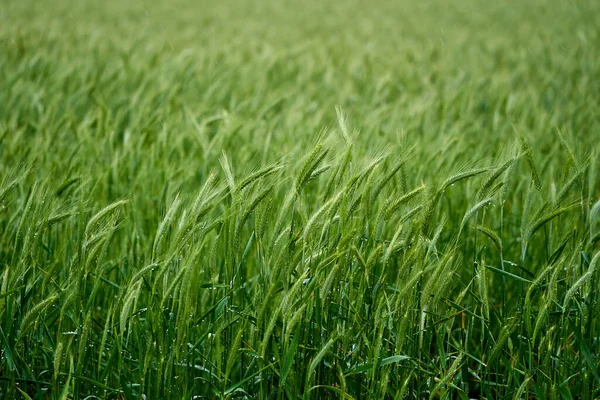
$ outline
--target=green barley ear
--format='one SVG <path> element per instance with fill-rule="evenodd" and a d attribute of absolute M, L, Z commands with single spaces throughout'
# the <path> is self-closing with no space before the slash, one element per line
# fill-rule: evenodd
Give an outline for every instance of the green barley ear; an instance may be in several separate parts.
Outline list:
<path fill-rule="evenodd" d="M 309 364 L 307 374 L 306 373 L 307 386 L 312 380 L 316 369 L 326 355 L 329 353 L 330 349 L 337 340 L 339 334 L 336 332 L 332 334 L 332 335 L 323 347 L 322 347 Z M 304 398 L 307 398 L 306 394 Z"/>
<path fill-rule="evenodd" d="M 444 194 L 447 188 L 461 181 L 477 176 L 486 172 L 490 169 L 486 168 L 475 168 L 462 171 L 451 176 L 444 181 L 438 189 L 433 192 L 430 196 L 425 213 L 425 216 L 422 225 L 422 234 L 429 235 L 430 227 L 438 203 Z"/>
<path fill-rule="evenodd" d="M 225 175 L 226 181 L 229 188 L 230 193 L 232 196 L 236 192 L 236 188 L 235 181 L 231 164 L 229 160 L 225 151 L 223 150 L 220 160 L 219 160 L 223 171 Z"/>
<path fill-rule="evenodd" d="M 328 150 L 323 148 L 324 144 L 321 142 L 315 146 L 313 150 L 305 161 L 301 170 L 297 178 L 295 183 L 296 195 L 298 196 L 302 191 L 307 184 L 313 179 L 321 173 L 315 174 L 319 166 L 328 153 Z"/>
<path fill-rule="evenodd" d="M 390 172 L 381 179 L 379 181 L 372 191 L 370 201 L 374 202 L 377 197 L 383 188 L 387 185 L 406 162 L 406 160 L 400 160 L 396 165 Z"/>
<path fill-rule="evenodd" d="M 407 202 L 421 194 L 421 193 L 425 188 L 424 184 L 420 186 L 405 194 L 396 200 L 392 202 L 392 204 L 387 207 L 386 212 L 386 218 L 390 218 L 396 211 L 401 205 Z"/>
<path fill-rule="evenodd" d="M 564 313 L 568 308 L 569 303 L 580 288 L 589 280 L 593 277 L 597 265 L 600 259 L 600 251 L 592 258 L 588 270 L 571 286 L 565 295 L 562 307 Z"/>
<path fill-rule="evenodd" d="M 568 164 L 572 164 L 575 168 L 577 176 L 580 172 L 580 168 L 577 164 L 577 159 L 576 159 L 571 147 L 566 140 L 564 136 L 559 128 L 556 128 L 556 133 L 562 145 L 567 153 L 567 162 Z M 580 183 L 582 183 L 581 180 Z"/>
<path fill-rule="evenodd" d="M 171 224 L 175 215 L 181 204 L 181 201 L 178 194 L 175 198 L 167 210 L 163 219 L 160 223 L 157 229 L 155 234 L 154 239 L 152 246 L 152 260 L 155 261 L 158 255 L 158 250 L 161 243 L 163 239 L 166 234 L 168 228 Z"/>
<path fill-rule="evenodd" d="M 567 206 L 562 207 L 538 217 L 538 218 L 533 221 L 527 230 L 526 235 L 524 239 L 527 241 L 532 237 L 534 233 L 538 230 L 544 225 L 550 221 L 571 210 L 579 206 L 577 202 Z"/>
<path fill-rule="evenodd" d="M 338 174 L 337 180 L 336 181 L 336 185 L 340 185 L 345 176 L 348 169 L 351 176 L 352 172 L 353 152 L 353 145 L 351 142 L 347 147 L 343 157 L 341 161 L 340 168 Z"/>
<path fill-rule="evenodd" d="M 505 351 L 505 347 L 510 341 L 510 337 L 517 328 L 519 324 L 517 320 L 512 320 L 506 324 L 501 330 L 497 340 L 491 351 L 489 356 L 485 363 L 488 365 L 492 365 L 501 352 Z"/>
<path fill-rule="evenodd" d="M 64 343 L 61 341 L 59 341 L 56 346 L 54 353 L 53 368 L 54 366 L 54 381 L 57 381 L 61 369 L 61 365 L 63 354 Z"/>
<path fill-rule="evenodd" d="M 31 167 L 27 167 L 19 172 L 16 177 L 13 178 L 8 181 L 2 183 L 0 187 L 0 206 L 7 195 L 7 194 L 23 181 L 32 171 L 34 169 Z M 4 178 L 6 179 L 7 174 Z"/>
<path fill-rule="evenodd" d="M 91 217 L 86 226 L 85 231 L 85 235 L 86 237 L 90 236 L 91 231 L 100 220 L 104 217 L 108 215 L 113 211 L 129 203 L 129 200 L 124 199 L 111 204 L 105 207 L 93 216 Z"/>
<path fill-rule="evenodd" d="M 340 263 L 335 263 L 333 267 L 329 272 L 325 280 L 322 284 L 320 292 L 321 298 L 321 307 L 325 308 L 328 297 L 337 275 L 340 268 Z"/>
<path fill-rule="evenodd" d="M 456 183 L 479 175 L 489 171 L 489 168 L 476 168 L 463 171 L 451 176 L 444 181 L 439 190 L 443 192 L 450 186 L 454 185 Z"/>
<path fill-rule="evenodd" d="M 530 376 L 526 375 L 526 377 L 516 391 L 512 398 L 515 399 L 522 399 L 525 391 L 530 384 L 531 378 Z"/>
<path fill-rule="evenodd" d="M 508 169 L 514 164 L 518 157 L 513 157 L 501 165 L 493 171 L 491 173 L 487 180 L 484 183 L 480 189 L 477 195 L 477 199 L 482 199 L 488 196 L 490 190 L 494 184 L 502 175 Z"/>
<path fill-rule="evenodd" d="M 119 322 L 119 327 L 122 336 L 125 331 L 127 327 L 127 323 L 134 309 L 138 299 L 140 293 L 141 287 L 141 281 L 139 281 L 132 285 L 125 298 L 123 304 L 120 315 Z"/>
<path fill-rule="evenodd" d="M 557 205 L 561 203 L 566 197 L 570 189 L 577 183 L 581 184 L 582 176 L 585 171 L 579 171 L 574 175 L 569 179 L 569 180 L 565 182 L 559 193 L 558 193 L 554 202 Z"/>
<path fill-rule="evenodd" d="M 342 190 L 330 199 L 315 212 L 306 223 L 301 235 L 302 239 L 306 241 L 311 231 L 313 226 L 321 216 L 333 207 L 335 207 L 336 204 L 340 199 L 345 192 Z"/>
<path fill-rule="evenodd" d="M 534 295 L 536 292 L 546 279 L 554 270 L 553 264 L 548 266 L 538 273 L 534 280 L 530 284 L 525 296 L 523 303 L 524 313 L 524 323 L 526 328 L 528 332 L 533 332 L 533 328 L 531 325 L 531 316 L 534 306 Z"/>
<path fill-rule="evenodd" d="M 240 351 L 240 346 L 242 342 L 242 337 L 245 329 L 244 324 L 239 324 L 237 331 L 230 344 L 229 349 L 229 353 L 226 364 L 224 378 L 227 381 L 230 377 L 235 364 L 239 361 Z"/>
<path fill-rule="evenodd" d="M 347 146 L 352 146 L 352 140 L 348 129 L 347 120 L 347 116 L 339 106 L 335 107 L 337 118 L 338 124 L 340 129 L 340 133 L 343 139 Z"/>
<path fill-rule="evenodd" d="M 497 233 L 490 229 L 482 225 L 476 223 L 475 228 L 478 230 L 483 233 L 489 238 L 490 238 L 498 250 L 502 251 L 503 247 L 501 238 L 500 237 Z"/>
<path fill-rule="evenodd" d="M 459 236 L 468 221 L 481 209 L 485 207 L 486 207 L 493 202 L 493 198 L 490 197 L 479 202 L 469 209 L 465 214 L 460 225 L 459 232 Z"/>
<path fill-rule="evenodd" d="M 461 366 L 462 361 L 465 354 L 461 352 L 455 359 L 450 366 L 443 377 L 442 377 L 431 391 L 429 398 L 430 400 L 436 398 L 440 395 L 440 391 L 453 379 L 455 375 L 458 371 Z M 446 397 L 442 395 L 439 397 L 443 398 Z"/>
<path fill-rule="evenodd" d="M 521 134 L 519 137 L 523 151 L 529 167 L 534 185 L 539 192 L 542 192 L 542 186 L 540 178 L 533 158 L 531 149 L 529 145 L 525 139 Z"/>
<path fill-rule="evenodd" d="M 32 327 L 37 321 L 41 313 L 49 307 L 59 300 L 60 296 L 57 294 L 51 295 L 53 296 L 48 297 L 33 307 L 23 318 L 20 325 L 20 336 L 25 335 Z"/>
<path fill-rule="evenodd" d="M 257 181 L 266 177 L 270 175 L 274 174 L 283 169 L 283 165 L 279 165 L 275 164 L 277 165 L 272 165 L 262 169 L 256 172 L 251 174 L 240 183 L 237 189 L 239 192 Z"/>

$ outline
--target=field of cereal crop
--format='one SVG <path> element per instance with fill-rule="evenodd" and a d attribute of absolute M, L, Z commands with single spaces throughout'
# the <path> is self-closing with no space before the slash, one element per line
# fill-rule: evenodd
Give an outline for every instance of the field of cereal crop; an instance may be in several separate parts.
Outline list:
<path fill-rule="evenodd" d="M 600 4 L 594 0 L 406 1 L 322 1 L 60 0 L 55 1 L 1 0 L 0 5 L 0 399 L 470 399 L 594 399 L 600 397 Z"/>

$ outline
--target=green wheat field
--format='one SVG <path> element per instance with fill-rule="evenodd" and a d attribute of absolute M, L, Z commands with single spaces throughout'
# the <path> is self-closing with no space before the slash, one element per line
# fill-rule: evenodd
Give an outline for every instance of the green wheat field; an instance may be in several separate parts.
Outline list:
<path fill-rule="evenodd" d="M 531 399 L 599 399 L 600 389 L 600 2 L 593 0 L 408 1 L 156 0 L 56 0 L 0 0 L 0 398 L 5 399 Z"/>

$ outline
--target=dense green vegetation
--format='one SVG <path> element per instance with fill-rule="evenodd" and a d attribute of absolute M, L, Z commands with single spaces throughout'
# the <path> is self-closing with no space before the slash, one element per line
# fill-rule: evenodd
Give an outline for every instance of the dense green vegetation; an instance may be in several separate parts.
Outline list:
<path fill-rule="evenodd" d="M 596 1 L 407 1 L 259 2 L 209 1 L 44 1 L 1 0 L 0 7 L 0 398 L 6 399 L 393 398 L 545 398 L 590 399 L 600 397 L 600 107 L 600 3 Z"/>

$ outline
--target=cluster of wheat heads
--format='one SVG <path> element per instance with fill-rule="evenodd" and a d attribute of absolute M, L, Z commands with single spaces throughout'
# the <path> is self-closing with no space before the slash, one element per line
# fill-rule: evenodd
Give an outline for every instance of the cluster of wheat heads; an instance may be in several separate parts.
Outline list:
<path fill-rule="evenodd" d="M 52 391 L 52 395 L 113 397 L 118 391 L 126 397 L 223 397 L 240 395 L 314 398 L 329 395 L 343 397 L 466 396 L 476 393 L 490 397 L 531 395 L 592 398 L 598 395 L 597 343 L 599 330 L 597 278 L 600 203 L 591 201 L 598 195 L 597 160 L 577 158 L 565 140 L 560 140 L 546 162 L 563 164 L 563 180 L 548 188 L 525 138 L 494 159 L 456 167 L 451 155 L 431 157 L 437 171 L 449 171 L 424 182 L 410 174 L 418 160 L 415 152 L 359 154 L 341 112 L 338 133 L 325 134 L 296 162 L 280 160 L 241 175 L 225 152 L 220 157 L 220 171 L 208 174 L 195 196 L 164 188 L 157 213 L 147 213 L 145 200 L 134 194 L 97 210 L 85 199 L 99 186 L 111 183 L 75 178 L 58 183 L 39 178 L 35 168 L 16 167 L 1 185 L 3 270 L 0 297 L 3 352 L 2 389 L 5 396 Z"/>

